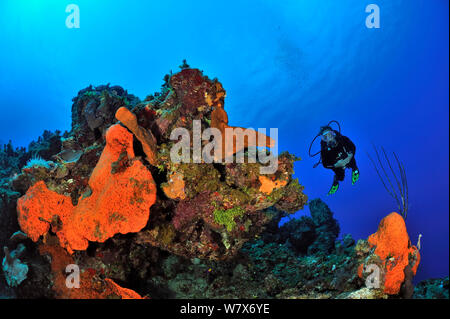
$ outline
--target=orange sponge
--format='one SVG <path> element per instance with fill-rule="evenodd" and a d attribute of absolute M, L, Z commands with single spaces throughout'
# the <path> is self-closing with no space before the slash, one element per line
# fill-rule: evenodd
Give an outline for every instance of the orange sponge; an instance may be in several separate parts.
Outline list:
<path fill-rule="evenodd" d="M 133 159 L 132 136 L 125 128 L 119 125 L 114 125 L 108 129 L 106 136 L 106 145 L 98 162 L 89 180 L 89 185 L 92 191 L 90 196 L 80 199 L 77 206 L 73 206 L 69 197 L 61 195 L 47 189 L 46 185 L 41 181 L 32 186 L 23 197 L 18 200 L 18 220 L 22 230 L 34 241 L 49 230 L 50 225 L 58 237 L 62 246 L 71 253 L 75 250 L 85 250 L 88 246 L 88 241 L 103 242 L 118 233 L 138 232 L 145 226 L 148 220 L 150 208 L 156 200 L 156 186 L 151 174 L 141 162 Z M 112 173 L 112 165 L 125 155 L 131 164 L 117 172 Z"/>
<path fill-rule="evenodd" d="M 25 195 L 18 199 L 17 208 L 19 225 L 23 232 L 26 233 L 29 238 L 36 242 L 40 236 L 48 232 L 50 228 L 50 225 L 53 225 L 53 230 L 55 233 L 60 230 L 58 226 L 61 220 L 67 220 L 73 212 L 74 208 L 70 197 L 59 194 L 48 189 L 43 181 L 39 181 L 29 188 Z"/>
<path fill-rule="evenodd" d="M 120 107 L 116 112 L 115 117 L 125 125 L 136 137 L 141 143 L 148 162 L 153 165 L 156 165 L 157 158 L 156 155 L 157 151 L 156 146 L 156 140 L 152 133 L 146 129 L 138 125 L 137 116 L 125 107 Z"/>
<path fill-rule="evenodd" d="M 121 287 L 112 280 L 108 278 L 105 278 L 105 282 L 107 283 L 109 290 L 110 290 L 116 295 L 121 297 L 121 299 L 149 299 L 141 296 L 133 290 Z"/>
<path fill-rule="evenodd" d="M 226 112 L 223 107 L 219 106 L 215 106 L 217 107 L 212 111 L 211 116 L 211 127 L 217 129 L 221 132 L 222 136 L 222 158 L 227 158 L 237 153 L 246 148 L 251 147 L 275 147 L 275 140 L 263 134 L 253 130 L 249 129 L 231 126 L 228 125 L 228 117 Z M 226 132 L 227 128 L 233 129 L 236 134 L 233 134 L 233 140 L 225 140 Z M 245 137 L 245 130 L 250 130 L 247 132 L 253 132 L 256 138 L 253 142 Z M 241 149 L 238 148 L 238 139 L 243 140 L 243 144 Z M 230 150 L 228 154 L 226 150 Z"/>
<path fill-rule="evenodd" d="M 383 218 L 380 223 L 377 232 L 368 237 L 368 241 L 371 246 L 376 246 L 374 253 L 379 256 L 385 266 L 385 273 L 384 292 L 388 294 L 398 294 L 400 290 L 401 286 L 405 279 L 404 270 L 407 265 L 411 262 L 412 271 L 415 276 L 420 260 L 420 255 L 418 250 L 415 246 L 411 246 L 409 237 L 406 228 L 405 222 L 402 216 L 394 212 Z"/>

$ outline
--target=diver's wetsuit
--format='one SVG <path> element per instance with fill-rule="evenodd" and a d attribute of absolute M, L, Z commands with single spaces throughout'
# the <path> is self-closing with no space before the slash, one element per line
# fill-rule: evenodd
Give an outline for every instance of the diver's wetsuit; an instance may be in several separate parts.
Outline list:
<path fill-rule="evenodd" d="M 355 171 L 358 169 L 356 164 L 355 157 L 356 148 L 352 141 L 348 137 L 341 135 L 338 132 L 336 135 L 336 142 L 335 146 L 328 146 L 326 142 L 321 141 L 321 155 L 322 163 L 325 168 L 332 169 L 335 174 L 335 179 L 338 181 L 343 181 L 345 176 L 345 168 L 350 168 Z M 354 154 L 350 161 L 346 166 L 337 168 L 333 166 L 340 160 L 348 158 L 348 153 Z"/>

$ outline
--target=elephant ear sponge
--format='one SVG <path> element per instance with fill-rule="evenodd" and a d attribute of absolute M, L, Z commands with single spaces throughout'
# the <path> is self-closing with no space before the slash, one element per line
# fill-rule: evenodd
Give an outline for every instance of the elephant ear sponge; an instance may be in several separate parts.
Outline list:
<path fill-rule="evenodd" d="M 53 231 L 58 236 L 61 245 L 71 253 L 75 250 L 83 250 L 87 249 L 89 241 L 103 242 L 118 233 L 123 234 L 140 231 L 148 221 L 150 208 L 156 200 L 156 186 L 151 174 L 142 163 L 134 158 L 133 143 L 133 136 L 123 127 L 119 125 L 114 125 L 106 132 L 106 145 L 98 162 L 89 180 L 89 184 L 91 192 L 90 196 L 80 198 L 77 206 L 72 206 L 70 197 L 61 195 L 47 189 L 46 185 L 41 181 L 32 186 L 23 197 L 18 200 L 18 221 L 22 229 L 33 241 L 37 241 L 40 235 L 47 233 L 51 225 Z"/>
<path fill-rule="evenodd" d="M 39 239 L 40 236 L 47 233 L 50 229 L 50 224 L 55 226 L 51 228 L 53 232 L 58 232 L 57 225 L 59 220 L 67 220 L 73 212 L 74 208 L 70 197 L 59 194 L 48 189 L 43 181 L 38 181 L 28 189 L 25 195 L 18 199 L 17 206 L 18 218 L 18 222 L 21 229 L 29 238 L 35 242 Z"/>
<path fill-rule="evenodd" d="M 369 236 L 368 241 L 371 246 L 376 246 L 374 253 L 382 260 L 385 267 L 385 273 L 384 292 L 388 294 L 398 294 L 405 279 L 404 270 L 410 263 L 412 268 L 412 272 L 415 276 L 420 260 L 420 255 L 418 250 L 415 246 L 411 246 L 405 223 L 403 217 L 397 213 L 394 212 L 383 218 L 380 223 L 377 232 Z"/>

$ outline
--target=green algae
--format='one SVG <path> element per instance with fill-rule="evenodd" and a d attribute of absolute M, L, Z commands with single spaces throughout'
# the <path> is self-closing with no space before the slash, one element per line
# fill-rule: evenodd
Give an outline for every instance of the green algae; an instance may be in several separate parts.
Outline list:
<path fill-rule="evenodd" d="M 214 218 L 215 222 L 226 227 L 227 231 L 231 232 L 234 228 L 236 225 L 235 219 L 236 217 L 240 217 L 244 215 L 245 211 L 243 208 L 239 207 L 235 207 L 230 209 L 225 210 L 219 209 L 214 210 Z"/>

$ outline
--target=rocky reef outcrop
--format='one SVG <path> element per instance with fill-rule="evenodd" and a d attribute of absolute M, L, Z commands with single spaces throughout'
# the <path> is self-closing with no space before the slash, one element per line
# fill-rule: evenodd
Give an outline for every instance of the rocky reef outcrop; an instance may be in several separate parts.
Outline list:
<path fill-rule="evenodd" d="M 448 276 L 444 278 L 436 278 L 425 280 L 417 284 L 414 290 L 413 299 L 449 299 L 449 278 Z"/>
<path fill-rule="evenodd" d="M 10 148 L 5 148 L 7 160 L 16 159 L 15 170 L 9 171 L 8 191 L 16 193 L 7 196 L 10 214 L 17 207 L 17 217 L 12 214 L 4 219 L 15 221 L 4 233 L 10 235 L 17 230 L 15 219 L 28 239 L 22 239 L 36 254 L 29 253 L 24 257 L 30 267 L 30 282 L 35 281 L 33 267 L 47 263 L 51 259 L 50 272 L 44 279 L 53 282 L 53 291 L 46 291 L 42 285 L 42 297 L 76 297 L 65 291 L 61 284 L 59 259 L 78 265 L 89 284 L 108 287 L 108 280 L 118 280 L 124 284 L 149 277 L 148 262 L 164 254 L 175 254 L 181 258 L 209 260 L 227 260 L 236 256 L 244 243 L 258 235 L 273 218 L 271 207 L 283 207 L 288 214 L 303 208 L 307 200 L 298 181 L 292 178 L 295 157 L 287 153 L 280 154 L 277 160 L 277 169 L 270 174 L 262 174 L 261 169 L 264 165 L 258 162 L 217 161 L 213 162 L 173 162 L 170 157 L 170 151 L 178 141 L 170 135 L 175 128 L 185 128 L 193 140 L 187 145 L 190 153 L 194 146 L 194 130 L 197 122 L 200 129 L 219 128 L 222 122 L 228 125 L 228 119 L 224 110 L 225 91 L 218 80 L 211 80 L 200 71 L 184 66 L 179 73 L 166 75 L 161 91 L 149 96 L 143 102 L 118 86 L 89 87 L 80 91 L 73 100 L 72 113 L 72 130 L 63 134 L 46 132 L 37 142 L 31 143 L 28 151 L 20 150 L 21 154 L 13 154 Z M 244 147 L 237 147 L 236 141 L 231 143 L 231 156 L 254 145 L 244 138 Z M 201 147 L 211 141 L 200 139 Z M 5 236 L 3 243 L 11 245 Z"/>
<path fill-rule="evenodd" d="M 418 250 L 411 246 L 400 220 L 384 222 L 377 233 L 356 243 L 349 234 L 338 239 L 340 228 L 330 208 L 320 199 L 308 200 L 299 181 L 293 177 L 295 156 L 286 152 L 278 154 L 274 171 L 262 173 L 268 164 L 248 160 L 256 147 L 272 147 L 275 141 L 264 134 L 231 125 L 225 110 L 226 91 L 217 79 L 211 79 L 184 63 L 180 72 L 165 75 L 161 90 L 141 100 L 118 86 L 105 85 L 85 88 L 73 99 L 71 132 L 46 132 L 26 149 L 14 149 L 9 142 L 0 152 L 0 246 L 4 247 L 5 270 L 0 276 L 0 295 L 23 298 L 340 298 L 366 298 L 411 297 L 411 288 L 408 284 L 420 261 Z M 195 139 L 197 133 L 209 130 L 221 133 L 230 128 L 239 129 L 234 138 L 217 144 L 210 162 L 194 151 L 211 147 L 211 137 Z M 366 283 L 369 274 L 361 269 L 373 262 L 383 269 L 382 285 L 375 289 L 368 289 Z M 173 151 L 184 137 L 188 141 L 180 151 L 188 151 L 189 161 L 172 161 Z M 280 225 L 280 220 L 304 208 L 308 204 L 310 213 Z M 69 288 L 66 281 L 72 273 L 78 274 L 82 287 L 78 289 Z M 386 238 L 396 243 L 395 251 L 385 251 Z M 256 134 L 256 141 L 243 136 L 252 132 Z M 183 129 L 187 136 L 172 134 L 178 129 Z M 383 266 L 393 261 L 395 270 Z M 238 161 L 238 154 L 245 154 L 243 163 Z M 421 295 L 431 295 L 422 288 Z"/>

